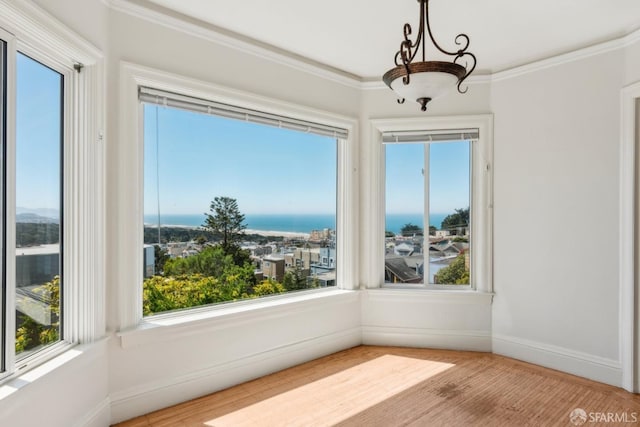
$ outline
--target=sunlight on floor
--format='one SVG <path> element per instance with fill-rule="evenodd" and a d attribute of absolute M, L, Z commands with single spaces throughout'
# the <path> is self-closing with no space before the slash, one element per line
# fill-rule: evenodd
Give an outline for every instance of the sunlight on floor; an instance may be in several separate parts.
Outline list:
<path fill-rule="evenodd" d="M 270 426 L 324 426 L 333 425 L 345 420 L 454 366 L 453 364 L 391 355 L 385 355 L 295 389 L 290 390 L 223 416 L 207 421 L 204 425 L 212 427 L 269 425 Z"/>

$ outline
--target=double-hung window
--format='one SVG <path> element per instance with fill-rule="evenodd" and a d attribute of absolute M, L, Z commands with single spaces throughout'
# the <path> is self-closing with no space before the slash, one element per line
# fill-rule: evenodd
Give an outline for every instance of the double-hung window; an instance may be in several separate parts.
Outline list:
<path fill-rule="evenodd" d="M 379 230 L 382 259 L 377 258 L 379 275 L 387 286 L 422 287 L 433 289 L 472 290 L 490 291 L 491 287 L 491 131 L 491 116 L 465 116 L 452 118 L 431 118 L 411 120 L 373 120 L 373 131 L 378 138 L 379 158 L 383 187 L 379 213 L 384 229 Z"/>
<path fill-rule="evenodd" d="M 96 130 L 97 120 L 93 89 L 98 90 L 96 52 L 82 41 L 66 42 L 51 28 L 58 24 L 33 6 L 0 3 L 0 352 L 0 380 L 22 372 L 53 357 L 74 343 L 91 341 L 103 328 L 102 310 L 97 308 L 102 294 L 100 264 L 96 243 L 101 235 L 101 168 L 99 140 Z"/>

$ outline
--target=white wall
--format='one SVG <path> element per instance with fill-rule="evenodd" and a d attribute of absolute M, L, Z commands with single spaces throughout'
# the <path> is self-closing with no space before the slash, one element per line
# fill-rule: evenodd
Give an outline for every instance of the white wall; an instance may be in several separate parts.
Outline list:
<path fill-rule="evenodd" d="M 624 80 L 625 86 L 640 81 L 640 40 L 625 48 L 624 69 L 625 73 Z"/>
<path fill-rule="evenodd" d="M 620 384 L 618 299 L 619 295 L 618 253 L 619 107 L 620 92 L 623 82 L 623 50 L 612 52 L 504 80 L 494 82 L 492 88 L 492 109 L 495 115 L 494 172 L 494 275 L 493 335 L 494 351 L 614 384 Z"/>
<path fill-rule="evenodd" d="M 445 294 L 415 290 L 377 289 L 383 281 L 380 264 L 384 262 L 380 248 L 383 229 L 379 229 L 375 216 L 384 202 L 380 196 L 378 180 L 382 180 L 374 151 L 378 142 L 372 138 L 369 120 L 379 118 L 449 116 L 485 114 L 490 113 L 490 86 L 487 82 L 470 84 L 467 93 L 463 95 L 454 91 L 442 98 L 438 98 L 429 104 L 427 112 L 421 112 L 418 103 L 407 101 L 402 105 L 398 104 L 392 91 L 384 87 L 366 90 L 362 94 L 360 133 L 362 137 L 360 156 L 361 173 L 360 178 L 361 203 L 360 244 L 361 249 L 360 266 L 361 288 L 369 288 L 362 296 L 362 317 L 363 343 L 485 351 L 491 351 L 491 296 L 483 296 L 476 298 L 459 295 L 450 298 Z"/>

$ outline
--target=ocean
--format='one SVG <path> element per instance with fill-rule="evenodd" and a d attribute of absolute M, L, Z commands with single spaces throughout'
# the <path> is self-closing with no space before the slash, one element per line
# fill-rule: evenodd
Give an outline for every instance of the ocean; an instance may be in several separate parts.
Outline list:
<path fill-rule="evenodd" d="M 312 231 L 327 228 L 336 229 L 335 215 L 327 214 L 245 214 L 245 223 L 250 230 L 308 233 Z M 162 226 L 184 226 L 197 227 L 203 225 L 205 218 L 205 214 L 162 214 L 160 220 Z M 398 233 L 405 224 L 410 223 L 423 227 L 423 216 L 419 214 L 388 214 L 386 218 L 386 230 Z M 442 221 L 448 214 L 431 214 L 429 223 L 439 229 Z M 158 220 L 156 215 L 145 215 L 144 220 L 145 224 L 157 225 Z"/>

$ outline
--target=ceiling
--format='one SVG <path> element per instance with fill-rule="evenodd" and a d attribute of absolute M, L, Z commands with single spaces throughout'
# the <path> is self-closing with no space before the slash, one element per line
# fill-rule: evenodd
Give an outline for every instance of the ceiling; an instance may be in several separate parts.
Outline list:
<path fill-rule="evenodd" d="M 214 26 L 266 44 L 331 68 L 340 70 L 364 81 L 377 79 L 393 66 L 393 58 L 400 45 L 404 23 L 410 23 L 417 33 L 419 6 L 416 0 L 323 0 L 315 2 L 290 0 L 147 0 L 163 8 L 206 22 Z M 478 57 L 477 74 L 494 73 L 627 35 L 640 28 L 640 0 L 547 0 L 525 1 L 503 0 L 433 0 L 429 3 L 431 25 L 435 39 L 444 49 L 455 50 L 454 36 L 465 32 L 471 39 L 469 50 Z"/>

